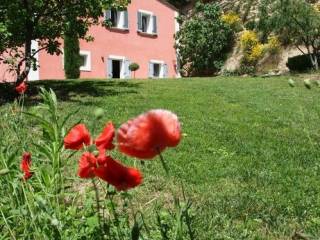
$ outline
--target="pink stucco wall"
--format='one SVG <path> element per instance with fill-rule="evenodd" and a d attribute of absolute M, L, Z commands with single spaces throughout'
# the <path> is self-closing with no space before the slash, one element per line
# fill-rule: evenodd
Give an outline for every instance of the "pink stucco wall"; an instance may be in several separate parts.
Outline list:
<path fill-rule="evenodd" d="M 148 78 L 148 64 L 151 59 L 164 61 L 168 66 L 168 77 L 175 77 L 177 73 L 175 69 L 176 61 L 176 53 L 174 47 L 174 34 L 176 29 L 175 22 L 175 10 L 157 0 L 132 0 L 128 7 L 129 21 L 129 31 L 120 31 L 112 30 L 99 26 L 95 26 L 90 29 L 89 34 L 95 38 L 94 42 L 88 42 L 81 40 L 80 49 L 91 52 L 91 71 L 81 71 L 81 78 L 107 78 L 107 60 L 110 55 L 124 56 L 132 62 L 136 62 L 140 65 L 140 69 L 136 73 L 136 78 Z M 39 55 L 40 67 L 40 79 L 64 79 L 63 60 L 63 56 L 51 56 L 42 51 Z M 153 12 L 157 17 L 157 23 L 158 33 L 157 37 L 143 36 L 137 32 L 137 14 L 138 10 L 143 10 Z"/>

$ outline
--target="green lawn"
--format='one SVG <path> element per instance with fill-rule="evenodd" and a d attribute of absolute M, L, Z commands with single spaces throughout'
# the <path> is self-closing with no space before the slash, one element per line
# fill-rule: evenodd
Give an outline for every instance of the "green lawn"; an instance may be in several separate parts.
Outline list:
<path fill-rule="evenodd" d="M 185 186 L 188 194 L 193 200 L 195 216 L 194 226 L 199 240 L 224 239 L 291 239 L 295 232 L 301 232 L 316 239 L 320 238 L 320 154 L 319 150 L 320 130 L 319 118 L 320 112 L 319 98 L 320 90 L 314 86 L 311 90 L 306 89 L 300 80 L 295 88 L 289 87 L 286 77 L 265 79 L 257 78 L 227 78 L 220 77 L 171 80 L 100 81 L 102 80 L 53 81 L 32 83 L 30 97 L 26 104 L 30 108 L 36 107 L 38 101 L 37 90 L 39 86 L 51 87 L 55 90 L 61 103 L 61 112 L 65 115 L 75 109 L 80 107 L 79 113 L 71 118 L 73 123 L 80 120 L 91 125 L 94 118 L 93 113 L 96 107 L 104 108 L 106 114 L 99 122 L 95 122 L 96 135 L 107 120 L 113 120 L 117 127 L 128 119 L 150 109 L 163 108 L 176 112 L 180 119 L 185 136 L 178 148 L 165 151 L 164 156 L 168 162 L 173 177 L 168 179 L 162 169 L 159 161 L 149 162 L 143 167 L 145 179 L 143 186 L 136 190 L 137 202 L 140 208 L 149 209 L 145 203 L 157 198 L 169 205 L 171 199 L 166 199 L 168 188 L 178 191 L 178 187 L 173 184 L 181 180 Z M 5 101 L 6 89 L 2 85 L 0 98 L 1 112 L 9 108 L 11 103 Z"/>

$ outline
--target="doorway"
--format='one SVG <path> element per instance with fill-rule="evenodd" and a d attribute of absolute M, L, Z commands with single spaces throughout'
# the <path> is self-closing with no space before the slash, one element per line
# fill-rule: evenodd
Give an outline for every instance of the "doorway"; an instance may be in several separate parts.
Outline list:
<path fill-rule="evenodd" d="M 112 78 L 120 78 L 121 74 L 121 61 L 119 60 L 112 60 Z"/>

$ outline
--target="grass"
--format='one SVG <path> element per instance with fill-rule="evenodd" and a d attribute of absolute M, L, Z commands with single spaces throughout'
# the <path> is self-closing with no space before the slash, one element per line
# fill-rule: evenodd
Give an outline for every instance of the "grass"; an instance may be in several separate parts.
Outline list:
<path fill-rule="evenodd" d="M 168 150 L 163 154 L 170 168 L 172 177 L 167 178 L 159 161 L 149 162 L 144 166 L 145 184 L 136 190 L 137 205 L 147 210 L 150 206 L 148 202 L 159 199 L 170 206 L 171 199 L 166 199 L 168 188 L 178 192 L 178 187 L 172 183 L 182 181 L 194 203 L 195 217 L 194 227 L 200 240 L 223 239 L 290 239 L 301 234 L 317 240 L 320 236 L 320 165 L 319 140 L 320 136 L 319 117 L 320 112 L 319 99 L 320 89 L 313 87 L 311 91 L 303 87 L 303 82 L 298 80 L 297 88 L 289 88 L 286 77 L 262 79 L 258 78 L 229 78 L 220 77 L 171 80 L 102 81 L 87 80 L 32 82 L 26 107 L 34 109 L 39 99 L 37 93 L 40 86 L 54 89 L 59 97 L 61 114 L 66 115 L 72 110 L 80 108 L 79 113 L 72 117 L 72 122 L 82 121 L 90 125 L 94 119 L 93 112 L 98 107 L 105 109 L 105 116 L 99 122 L 94 122 L 96 135 L 107 121 L 112 119 L 117 127 L 128 119 L 150 109 L 163 108 L 176 112 L 180 118 L 185 137 L 178 148 Z M 8 99 L 6 86 L 0 86 L 0 112 L 4 113 L 12 104 Z"/>

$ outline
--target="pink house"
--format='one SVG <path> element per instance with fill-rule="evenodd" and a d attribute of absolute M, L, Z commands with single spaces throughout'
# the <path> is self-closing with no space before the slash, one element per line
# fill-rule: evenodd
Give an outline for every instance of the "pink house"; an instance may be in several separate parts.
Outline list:
<path fill-rule="evenodd" d="M 174 45 L 175 41 L 174 36 L 179 27 L 176 20 L 178 14 L 176 9 L 165 1 L 159 0 L 132 0 L 126 11 L 106 10 L 103 16 L 112 22 L 112 27 L 108 28 L 101 26 L 92 26 L 88 34 L 95 38 L 93 42 L 80 41 L 80 54 L 83 60 L 83 64 L 80 69 L 81 71 L 81 78 L 120 78 L 124 79 L 134 77 L 129 69 L 129 65 L 134 62 L 138 63 L 140 68 L 135 74 L 135 78 L 173 78 L 179 76 L 176 52 Z M 43 51 L 36 56 L 40 67 L 35 71 L 31 71 L 27 80 L 52 79 L 64 79 L 63 60 L 63 55 L 58 56 L 50 55 Z M 6 80 L 1 78 L 6 75 L 2 73 L 4 67 L 0 65 L 0 80 Z M 33 41 L 33 49 L 37 49 L 37 42 Z"/>

